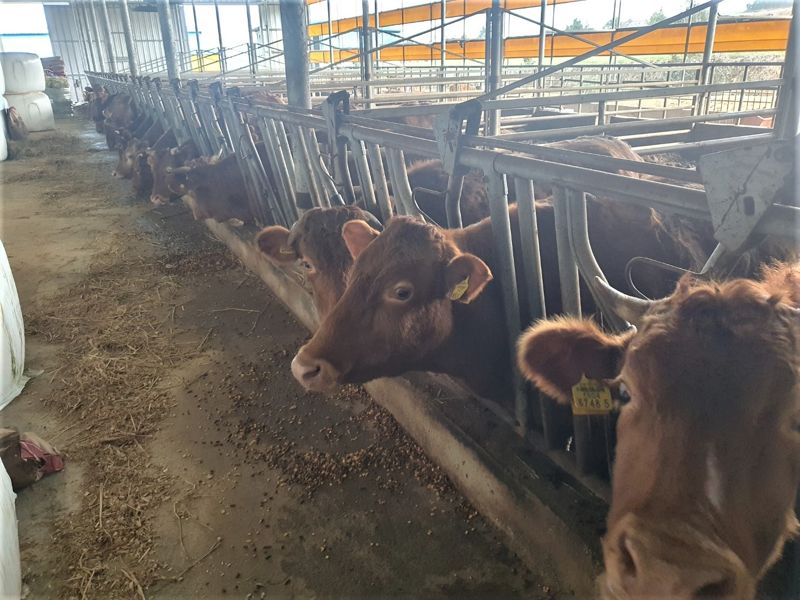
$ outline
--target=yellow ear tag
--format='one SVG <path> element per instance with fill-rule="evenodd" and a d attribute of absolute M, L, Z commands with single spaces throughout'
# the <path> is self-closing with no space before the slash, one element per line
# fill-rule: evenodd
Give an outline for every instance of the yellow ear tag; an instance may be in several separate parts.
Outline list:
<path fill-rule="evenodd" d="M 449 296 L 449 299 L 455 301 L 460 300 L 466 292 L 469 286 L 469 275 L 466 278 L 454 286 Z"/>
<path fill-rule="evenodd" d="M 598 415 L 607 414 L 611 412 L 613 408 L 613 403 L 610 390 L 602 381 L 589 379 L 583 374 L 581 379 L 577 384 L 572 387 L 572 411 L 574 415 Z"/>

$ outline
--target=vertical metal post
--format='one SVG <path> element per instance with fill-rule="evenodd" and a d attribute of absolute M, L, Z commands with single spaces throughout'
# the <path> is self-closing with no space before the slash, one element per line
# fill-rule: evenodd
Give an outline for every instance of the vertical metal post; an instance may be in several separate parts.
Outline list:
<path fill-rule="evenodd" d="M 304 3 L 293 0 L 280 0 L 279 6 L 283 36 L 283 47 L 285 62 L 285 72 L 289 105 L 311 109 L 309 74 L 309 64 L 307 40 L 307 27 Z"/>
<path fill-rule="evenodd" d="M 102 25 L 104 32 L 104 42 L 108 59 L 109 70 L 113 73 L 117 72 L 115 55 L 111 27 L 106 0 L 100 0 L 100 4 L 102 17 Z"/>
<path fill-rule="evenodd" d="M 364 94 L 365 98 L 371 98 L 371 90 L 369 83 L 372 77 L 372 64 L 371 41 L 369 33 L 369 0 L 362 0 L 362 27 L 360 32 L 362 43 L 362 55 L 361 59 L 362 67 L 362 78 L 365 83 L 364 88 Z"/>
<path fill-rule="evenodd" d="M 222 73 L 226 73 L 226 67 L 225 48 L 224 48 L 219 9 L 218 1 L 214 0 L 215 15 L 218 35 L 218 50 L 220 65 L 220 69 Z"/>
<path fill-rule="evenodd" d="M 521 332 L 519 301 L 513 250 L 511 226 L 507 201 L 507 189 L 505 175 L 497 172 L 484 173 L 488 179 L 489 203 L 495 256 L 497 260 L 499 280 L 501 288 L 510 353 L 514 357 L 516 350 L 516 342 Z M 515 399 L 515 414 L 519 433 L 524 436 L 528 427 L 528 400 L 523 382 L 515 367 L 513 373 L 513 387 Z"/>
<path fill-rule="evenodd" d="M 120 0 L 119 6 L 125 42 L 130 75 L 134 76 L 138 76 L 138 70 L 131 28 L 130 16 L 128 8 L 128 0 Z"/>
<path fill-rule="evenodd" d="M 197 53 L 197 58 L 200 72 L 204 72 L 204 63 L 203 54 L 200 42 L 200 33 L 198 27 L 198 23 L 196 9 L 195 0 L 191 0 L 191 5 L 192 9 L 194 26 L 196 43 Z"/>
<path fill-rule="evenodd" d="M 700 78 L 700 85 L 706 85 L 709 81 L 709 67 L 712 56 L 718 17 L 718 0 L 710 6 L 705 40 Z M 699 114 L 702 110 L 706 93 L 700 93 L 697 97 L 693 109 L 692 114 Z"/>
<path fill-rule="evenodd" d="M 546 49 L 546 38 L 547 30 L 545 26 L 547 0 L 541 0 L 540 13 L 539 42 L 538 49 L 537 72 L 542 70 L 543 66 L 544 56 Z M 545 83 L 543 79 L 539 81 L 539 87 L 544 87 Z"/>
<path fill-rule="evenodd" d="M 796 3 L 791 23 L 783 71 L 783 82 L 779 91 L 777 102 L 777 112 L 775 120 L 775 128 L 778 138 L 787 140 L 793 138 L 798 134 L 798 99 L 800 95 L 798 71 L 800 64 L 798 60 L 798 39 L 800 24 L 797 3 Z"/>
<path fill-rule="evenodd" d="M 334 0 L 326 0 L 327 15 L 328 33 L 329 55 L 329 61 L 332 71 L 334 68 L 334 62 L 335 62 L 333 46 L 333 33 L 332 29 L 331 6 L 331 2 Z"/>
<path fill-rule="evenodd" d="M 503 12 L 500 7 L 500 0 L 492 0 L 491 17 L 492 24 L 491 29 L 491 38 L 489 41 L 491 48 L 491 55 L 489 82 L 489 93 L 497 90 L 500 86 L 503 61 Z M 500 125 L 501 111 L 498 109 L 487 111 L 486 119 L 488 135 L 498 135 L 500 131 Z"/>
<path fill-rule="evenodd" d="M 370 48 L 380 48 L 381 45 L 379 36 L 380 22 L 380 18 L 378 4 L 378 0 L 374 0 L 375 4 L 374 21 L 374 45 Z M 378 72 L 380 65 L 380 51 L 375 51 L 373 68 L 374 68 L 373 75 Z"/>
<path fill-rule="evenodd" d="M 71 5 L 75 18 L 78 31 L 82 39 L 82 44 L 85 57 L 85 70 L 91 69 L 96 70 L 95 60 L 92 50 L 91 38 L 83 7 L 80 3 L 74 2 Z"/>
<path fill-rule="evenodd" d="M 492 60 L 492 47 L 490 41 L 492 38 L 491 33 L 492 23 L 492 12 L 490 8 L 486 13 L 485 25 L 484 29 L 485 33 L 484 44 L 484 93 L 489 92 L 490 82 L 490 67 Z"/>
<path fill-rule="evenodd" d="M 252 21 L 250 11 L 250 0 L 245 0 L 245 5 L 247 21 L 249 46 L 248 44 L 248 54 L 250 66 L 250 72 L 255 76 L 257 69 L 257 64 L 254 41 L 253 38 L 253 32 Z"/>
<path fill-rule="evenodd" d="M 446 0 L 440 0 L 440 19 L 441 23 L 440 42 L 440 52 L 441 76 L 445 77 L 446 50 L 446 36 L 445 32 L 446 20 Z"/>
<path fill-rule="evenodd" d="M 94 0 L 89 0 L 90 20 L 98 58 L 98 66 L 100 71 L 106 70 L 105 69 L 104 59 L 100 40 L 101 40 Z"/>
<path fill-rule="evenodd" d="M 158 5 L 158 9 L 159 21 L 166 63 L 168 79 L 171 80 L 179 78 L 179 71 L 177 66 L 174 39 L 172 19 L 169 4 L 169 0 L 159 0 Z"/>

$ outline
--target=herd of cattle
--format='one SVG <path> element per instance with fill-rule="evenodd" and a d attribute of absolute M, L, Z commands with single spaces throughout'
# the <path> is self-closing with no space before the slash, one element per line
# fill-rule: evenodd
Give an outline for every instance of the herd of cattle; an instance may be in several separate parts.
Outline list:
<path fill-rule="evenodd" d="M 714 283 L 684 277 L 677 283 L 660 271 L 644 274 L 636 287 L 657 301 L 645 301 L 616 291 L 628 287 L 626 266 L 632 257 L 646 256 L 687 269 L 698 269 L 715 245 L 710 225 L 592 196 L 587 206 L 591 245 L 608 282 L 600 282 L 605 302 L 635 327 L 620 335 L 607 334 L 591 320 L 556 317 L 537 322 L 519 339 L 516 363 L 526 378 L 552 398 L 569 406 L 575 385 L 585 377 L 608 389 L 620 411 L 608 528 L 603 545 L 606 571 L 600 583 L 604 597 L 754 598 L 758 581 L 780 555 L 785 542 L 798 528 L 794 507 L 800 476 L 800 268 L 793 246 L 761 243 L 740 264 L 740 278 Z M 461 379 L 474 393 L 503 403 L 512 398 L 512 358 L 506 335 L 500 286 L 492 280 L 496 265 L 486 187 L 481 174 L 469 173 L 462 192 L 463 229 L 448 229 L 408 217 L 394 217 L 384 225 L 357 205 L 310 209 L 290 228 L 268 226 L 256 236 L 257 247 L 276 265 L 304 271 L 321 321 L 318 329 L 292 360 L 292 373 L 306 389 L 320 391 L 345 383 L 360 383 L 413 371 L 439 372 Z M 197 219 L 252 221 L 244 181 L 233 157 L 200 156 L 193 144 L 178 146 L 174 135 L 153 119 L 139 115 L 130 96 L 87 90 L 92 117 L 120 157 L 115 176 L 131 178 L 136 191 L 158 205 L 183 197 Z M 535 204 L 547 310 L 556 316 L 561 310 L 553 199 L 545 194 Z M 422 210 L 441 223 L 447 176 L 440 161 L 430 160 L 407 165 L 410 188 L 435 192 L 415 194 Z M 624 142 L 606 136 L 559 142 L 556 146 L 638 161 L 643 160 Z M 516 205 L 509 207 L 515 249 L 520 247 Z M 581 294 L 584 315 L 597 312 L 590 293 Z"/>

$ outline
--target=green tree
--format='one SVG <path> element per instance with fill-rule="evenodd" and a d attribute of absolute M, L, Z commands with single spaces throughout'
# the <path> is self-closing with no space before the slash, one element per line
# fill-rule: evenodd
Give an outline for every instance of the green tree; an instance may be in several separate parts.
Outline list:
<path fill-rule="evenodd" d="M 666 17 L 662 9 L 659 9 L 650 16 L 647 22 L 648 26 L 654 24 L 665 19 Z"/>
<path fill-rule="evenodd" d="M 568 25 L 565 29 L 567 31 L 582 31 L 586 29 L 586 28 L 579 18 L 575 18 L 572 23 Z"/>
<path fill-rule="evenodd" d="M 747 12 L 754 12 L 756 11 L 790 7 L 792 4 L 792 0 L 755 0 L 746 5 Z"/>

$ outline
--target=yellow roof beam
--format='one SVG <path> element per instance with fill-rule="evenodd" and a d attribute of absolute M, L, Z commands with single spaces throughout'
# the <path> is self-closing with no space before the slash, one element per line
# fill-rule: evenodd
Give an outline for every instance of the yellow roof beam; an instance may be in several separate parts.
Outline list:
<path fill-rule="evenodd" d="M 772 51 L 784 52 L 786 48 L 790 23 L 790 19 L 767 19 L 732 22 L 720 22 L 717 27 L 713 51 L 717 53 Z M 631 56 L 671 54 L 683 54 L 686 42 L 686 25 L 660 29 L 618 47 L 619 51 Z M 380 61 L 439 61 L 441 55 L 438 43 L 431 46 L 409 45 L 395 46 L 378 51 Z M 555 57 L 571 57 L 580 55 L 594 48 L 591 44 L 560 34 L 548 36 L 546 57 L 552 52 Z M 538 58 L 538 36 L 507 38 L 504 42 L 504 58 Z M 463 54 L 468 58 L 484 60 L 484 40 L 471 40 L 463 44 L 459 41 L 447 41 L 447 52 Z M 626 29 L 615 32 L 581 32 L 581 36 L 599 45 L 603 45 L 626 35 L 634 29 Z M 688 49 L 688 53 L 702 53 L 707 28 L 703 23 L 691 27 Z M 357 57 L 359 51 L 355 49 L 334 50 L 334 61 Z M 326 63 L 329 59 L 329 51 L 310 52 L 311 62 Z M 448 60 L 460 60 L 453 54 L 448 54 Z"/>
<path fill-rule="evenodd" d="M 437 21 L 441 19 L 441 2 L 431 2 L 426 4 L 380 12 L 379 17 L 379 23 L 380 27 L 420 22 Z M 445 7 L 446 18 L 453 18 L 472 14 L 491 7 L 491 0 L 447 0 Z M 362 16 L 334 20 L 332 24 L 333 33 L 342 33 L 354 30 L 362 26 Z M 501 0 L 500 5 L 509 10 L 537 7 L 541 5 L 541 0 Z M 323 36 L 328 35 L 328 22 L 311 24 L 308 28 L 309 37 Z M 584 0 L 548 0 L 548 5 L 555 4 L 565 4 Z M 375 27 L 374 13 L 369 19 L 369 26 Z"/>

